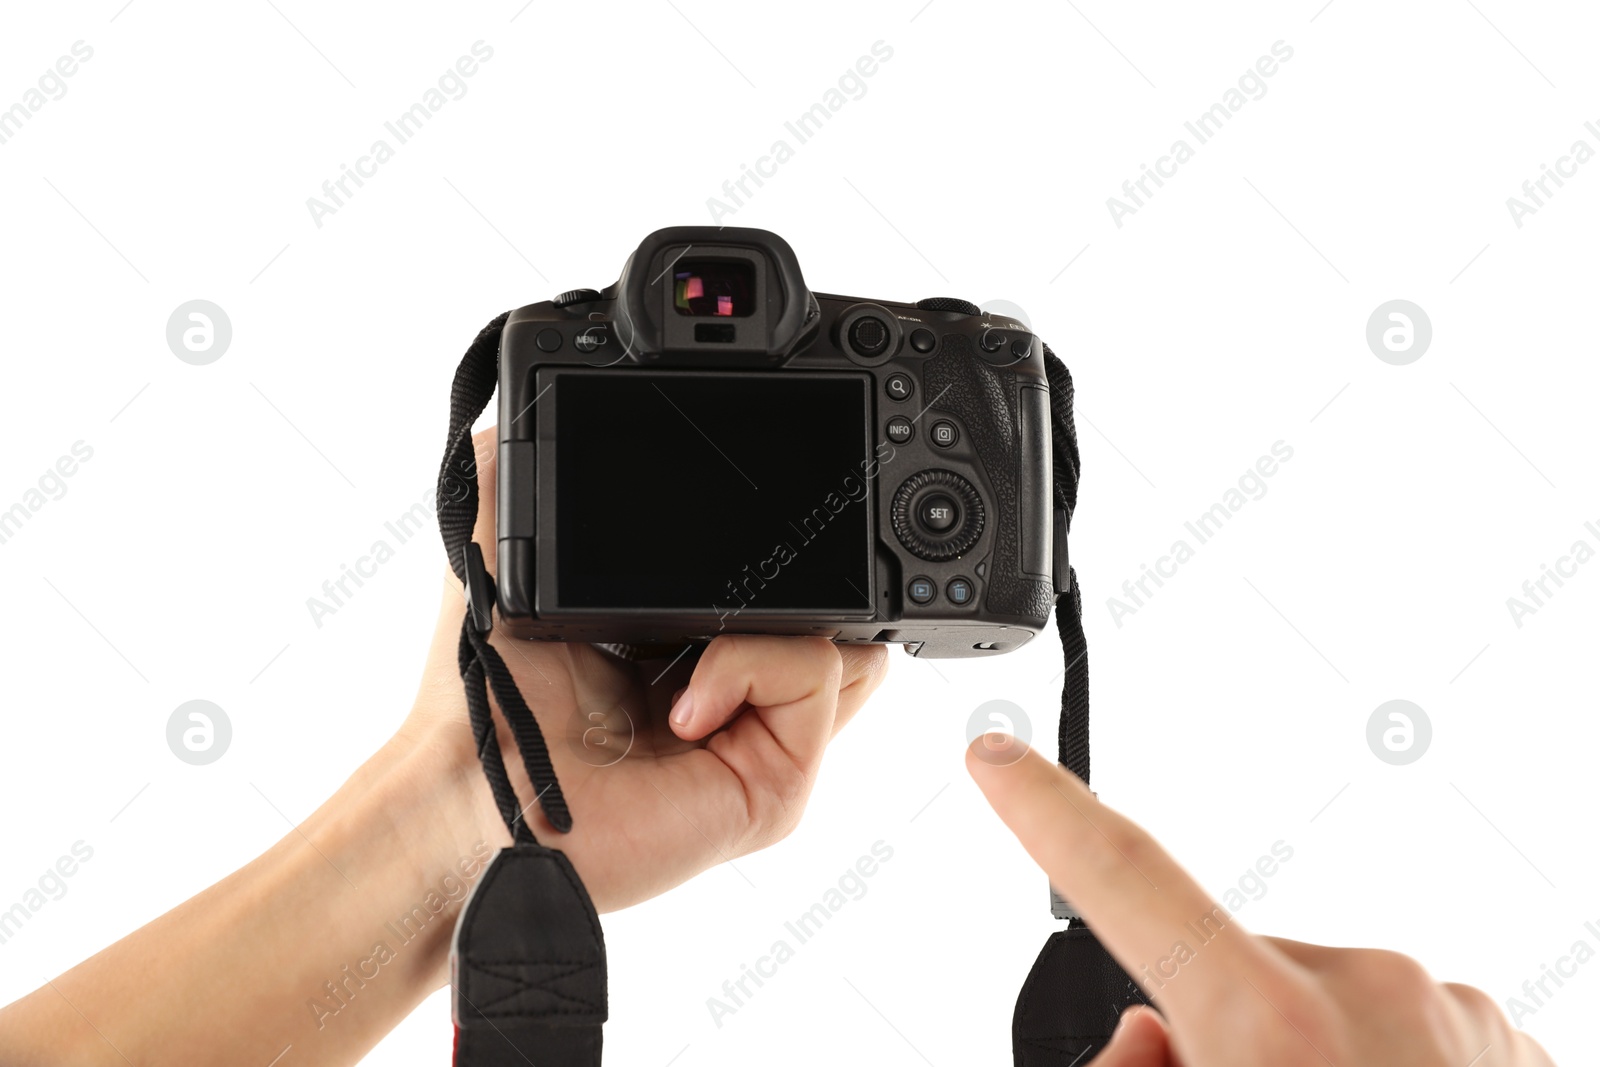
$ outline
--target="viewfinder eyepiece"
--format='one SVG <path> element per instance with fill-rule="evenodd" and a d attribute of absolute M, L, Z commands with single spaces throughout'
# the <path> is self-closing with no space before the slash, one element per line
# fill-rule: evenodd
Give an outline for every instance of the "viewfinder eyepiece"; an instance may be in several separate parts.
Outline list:
<path fill-rule="evenodd" d="M 683 260 L 674 266 L 674 307 L 678 314 L 687 316 L 748 317 L 754 310 L 756 284 L 754 264 L 748 261 Z"/>
<path fill-rule="evenodd" d="M 758 229 L 704 226 L 667 228 L 648 235 L 628 260 L 614 289 L 616 333 L 633 362 L 672 366 L 776 367 L 814 340 L 820 327 L 817 302 L 806 287 L 792 248 L 777 235 Z"/>

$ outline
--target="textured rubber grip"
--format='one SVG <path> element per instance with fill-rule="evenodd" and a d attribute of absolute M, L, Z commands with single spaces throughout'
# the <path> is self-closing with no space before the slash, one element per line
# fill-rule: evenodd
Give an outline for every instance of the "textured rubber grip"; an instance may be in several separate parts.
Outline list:
<path fill-rule="evenodd" d="M 1030 512 L 1024 494 L 1036 494 L 1041 507 L 1049 509 L 1051 465 L 1041 460 L 1024 464 L 1021 407 L 1048 395 L 1032 388 L 1024 389 L 1016 369 L 993 367 L 978 357 L 971 337 L 951 333 L 923 369 L 929 398 L 938 397 L 938 409 L 952 413 L 963 422 L 990 488 L 995 516 L 1026 517 L 1037 526 L 1046 512 Z M 995 523 L 993 556 L 986 585 L 984 605 L 989 612 L 1026 619 L 1041 628 L 1047 623 L 1056 597 L 1049 571 L 1036 560 L 1025 564 L 1025 551 L 1043 555 L 1051 550 L 1037 533 L 1033 545 L 1024 546 L 1017 517 Z M 1025 487 L 1022 482 L 1024 473 L 1035 482 Z M 1036 435 L 1031 447 L 1042 446 Z M 1044 384 L 1033 378 L 1027 385 Z M 1044 573 L 1029 573 L 1030 566 Z"/>

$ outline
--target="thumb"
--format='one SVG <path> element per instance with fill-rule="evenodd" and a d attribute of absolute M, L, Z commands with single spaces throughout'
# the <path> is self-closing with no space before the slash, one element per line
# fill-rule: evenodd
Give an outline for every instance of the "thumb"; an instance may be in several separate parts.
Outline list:
<path fill-rule="evenodd" d="M 1176 1062 L 1172 1059 L 1165 1023 L 1157 1012 L 1147 1007 L 1135 1006 L 1124 1012 L 1110 1042 L 1099 1055 L 1095 1057 L 1089 1067 L 1172 1067 Z"/>

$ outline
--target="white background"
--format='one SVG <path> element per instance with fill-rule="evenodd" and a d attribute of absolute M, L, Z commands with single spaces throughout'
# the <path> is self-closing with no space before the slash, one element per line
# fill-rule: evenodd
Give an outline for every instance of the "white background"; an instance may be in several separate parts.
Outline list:
<path fill-rule="evenodd" d="M 433 537 L 417 538 L 318 630 L 304 602 L 428 491 L 443 439 L 448 381 L 466 341 L 498 311 L 612 279 L 640 237 L 659 226 L 710 222 L 707 203 L 881 39 L 894 57 L 728 221 L 785 234 L 815 289 L 898 300 L 945 294 L 1017 302 L 1075 372 L 1085 472 L 1073 543 L 1093 653 L 1096 789 L 1160 836 L 1219 895 L 1280 839 L 1295 852 L 1239 916 L 1248 927 L 1314 941 L 1395 947 L 1504 1001 L 1600 920 L 1593 812 L 1597 562 L 1516 627 L 1505 602 L 1600 520 L 1594 464 L 1593 256 L 1600 164 L 1589 164 L 1518 228 L 1505 203 L 1600 118 L 1594 15 L 1581 5 L 1346 0 L 1214 5 L 812 3 L 796 9 L 677 0 L 601 8 L 517 0 L 424 7 L 101 0 L 9 10 L 0 40 L 0 106 L 10 106 L 79 39 L 94 55 L 0 152 L 4 383 L 0 399 L 0 508 L 11 506 L 78 440 L 95 454 L 0 552 L 4 655 L 0 907 L 14 903 L 76 839 L 95 856 L 0 954 L 0 1001 L 8 1001 L 213 882 L 274 841 L 309 812 L 392 731 L 410 704 L 433 619 L 443 555 Z M 1049 636 L 1000 661 L 916 662 L 895 652 L 889 682 L 831 752 L 808 816 L 789 841 L 605 921 L 611 964 L 611 1063 L 1008 1063 L 1012 1002 L 1051 924 L 1043 881 L 961 770 L 965 720 L 983 700 L 1009 698 L 1030 710 L 1035 737 L 1053 738 L 1060 650 Z M 868 889 L 719 1029 L 705 1003 L 880 839 L 895 850 Z M 1119 628 L 1104 604 L 1281 439 L 1295 454 L 1220 534 Z M 495 53 L 449 104 L 319 229 L 305 204 L 480 39 Z M 1600 964 L 1590 964 L 1524 1025 L 1567 1064 L 1591 1059 Z M 164 742 L 168 714 L 194 697 L 216 701 L 233 719 L 232 749 L 209 768 L 180 764 Z M 1372 709 L 1394 697 L 1416 701 L 1432 719 L 1432 749 L 1409 767 L 1380 763 L 1364 739 Z M 232 347 L 209 367 L 180 363 L 164 340 L 168 314 L 196 297 L 218 302 L 233 321 Z M 1372 310 L 1399 297 L 1426 309 L 1434 341 L 1410 366 L 1381 363 L 1364 340 Z M 451 1027 L 441 992 L 370 1056 L 375 1064 L 447 1063 Z M 1208 144 L 1183 130 L 1281 39 L 1294 55 Z M 1183 136 L 1196 156 L 1118 228 L 1105 201 Z"/>

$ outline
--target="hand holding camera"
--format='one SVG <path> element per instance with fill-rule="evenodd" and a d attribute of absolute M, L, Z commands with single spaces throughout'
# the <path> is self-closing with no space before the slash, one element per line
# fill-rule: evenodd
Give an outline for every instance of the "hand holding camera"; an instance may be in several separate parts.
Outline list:
<path fill-rule="evenodd" d="M 571 834 L 556 834 L 533 799 L 537 793 L 518 759 L 506 763 L 536 839 L 561 843 L 602 913 L 651 898 L 711 866 L 777 842 L 797 824 L 826 746 L 876 689 L 887 667 L 882 645 L 837 645 L 824 639 L 730 634 L 699 650 L 674 649 L 667 657 L 629 661 L 587 644 L 524 641 L 492 635 L 547 740 L 552 760 L 575 819 Z M 465 608 L 461 584 L 450 576 L 417 702 L 401 733 L 440 746 L 471 798 L 460 834 L 481 836 L 498 847 L 510 841 L 478 768 L 457 663 L 457 641 Z M 495 471 L 492 429 L 474 439 L 481 462 L 478 528 L 490 571 L 495 568 Z M 499 742 L 506 753 L 517 749 L 502 718 Z"/>

